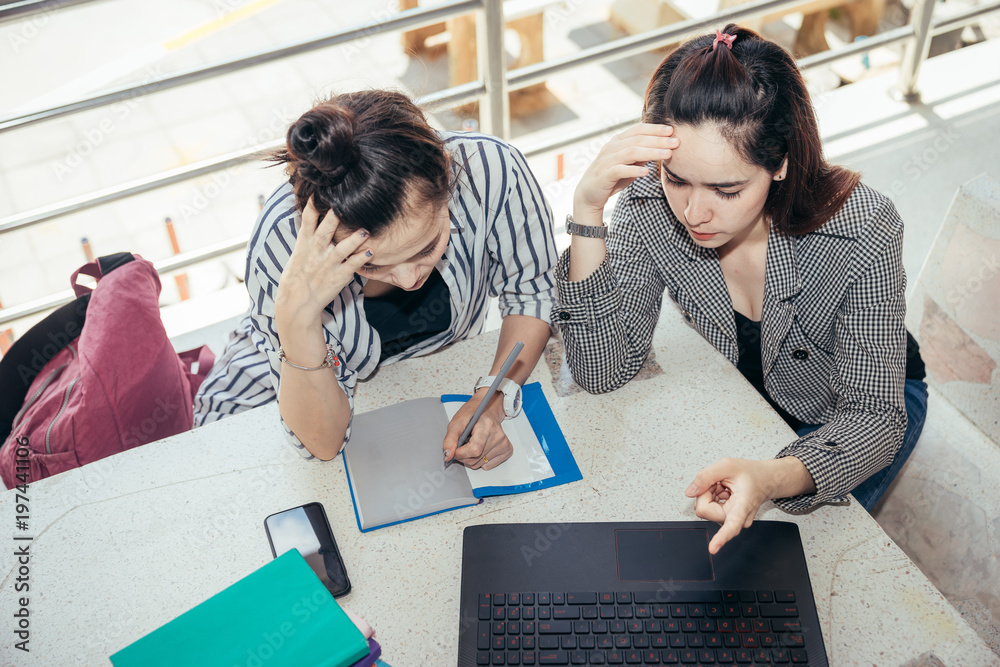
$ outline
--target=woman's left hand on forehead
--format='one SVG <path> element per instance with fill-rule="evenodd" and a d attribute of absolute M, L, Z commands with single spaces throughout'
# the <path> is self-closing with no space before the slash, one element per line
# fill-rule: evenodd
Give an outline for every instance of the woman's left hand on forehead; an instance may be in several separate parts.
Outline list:
<path fill-rule="evenodd" d="M 648 174 L 647 163 L 656 160 L 669 160 L 673 149 L 679 145 L 679 140 L 672 136 L 673 128 L 667 125 L 639 123 L 616 135 L 604 146 L 581 178 L 574 194 L 574 210 L 578 215 L 586 210 L 602 211 L 611 196 L 622 190 L 634 181 Z"/>

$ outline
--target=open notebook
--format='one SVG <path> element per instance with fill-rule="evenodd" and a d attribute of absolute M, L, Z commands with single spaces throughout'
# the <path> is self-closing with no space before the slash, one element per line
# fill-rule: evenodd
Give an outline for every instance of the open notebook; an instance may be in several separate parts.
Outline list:
<path fill-rule="evenodd" d="M 538 383 L 533 383 L 522 388 L 523 408 L 520 415 L 503 423 L 503 428 L 514 448 L 512 458 L 490 471 L 468 469 L 460 465 L 444 467 L 442 445 L 449 420 L 470 397 L 459 395 L 414 399 L 355 416 L 350 440 L 343 453 L 344 461 L 359 528 L 363 532 L 458 508 L 477 504 L 482 497 L 526 492 L 581 480 L 582 476 Z"/>

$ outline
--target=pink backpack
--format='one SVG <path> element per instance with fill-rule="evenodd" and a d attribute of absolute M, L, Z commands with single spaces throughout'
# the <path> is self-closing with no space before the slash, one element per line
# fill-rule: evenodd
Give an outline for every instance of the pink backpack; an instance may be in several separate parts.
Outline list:
<path fill-rule="evenodd" d="M 138 256 L 121 253 L 100 258 L 80 268 L 70 279 L 78 298 L 49 315 L 23 335 L 0 361 L 0 438 L 5 440 L 0 452 L 0 476 L 7 487 L 33 482 L 119 452 L 190 429 L 193 421 L 193 395 L 215 361 L 207 346 L 177 355 L 168 339 L 160 318 L 158 302 L 161 285 L 154 265 Z M 95 290 L 75 284 L 80 273 L 98 279 Z M 190 371 L 195 360 L 199 363 L 196 374 Z"/>

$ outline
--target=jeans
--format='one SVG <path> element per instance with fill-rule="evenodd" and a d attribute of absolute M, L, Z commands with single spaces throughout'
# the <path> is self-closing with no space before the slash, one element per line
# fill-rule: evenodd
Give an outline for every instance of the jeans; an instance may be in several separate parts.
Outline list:
<path fill-rule="evenodd" d="M 906 379 L 904 387 L 904 397 L 908 421 L 901 447 L 890 465 L 876 472 L 856 487 L 851 493 L 860 504 L 870 513 L 909 457 L 923 429 L 927 408 L 927 386 L 922 380 Z M 796 432 L 801 437 L 818 429 L 821 425 L 802 425 Z"/>

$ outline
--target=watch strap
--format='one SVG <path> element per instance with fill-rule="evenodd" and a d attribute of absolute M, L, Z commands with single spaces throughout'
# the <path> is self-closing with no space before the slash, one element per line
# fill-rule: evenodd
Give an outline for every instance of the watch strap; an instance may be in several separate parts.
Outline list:
<path fill-rule="evenodd" d="M 517 416 L 521 409 L 520 400 L 521 386 L 509 378 L 504 378 L 498 386 L 498 391 L 504 394 L 504 403 L 503 401 L 505 415 L 509 418 Z M 496 376 L 485 376 L 479 378 L 474 388 L 473 394 L 483 388 L 488 388 L 494 380 Z"/>
<path fill-rule="evenodd" d="M 577 223 L 573 220 L 572 215 L 568 214 L 566 218 L 565 226 L 567 234 L 590 238 L 599 238 L 604 239 L 607 235 L 607 226 L 603 225 L 584 225 Z"/>

